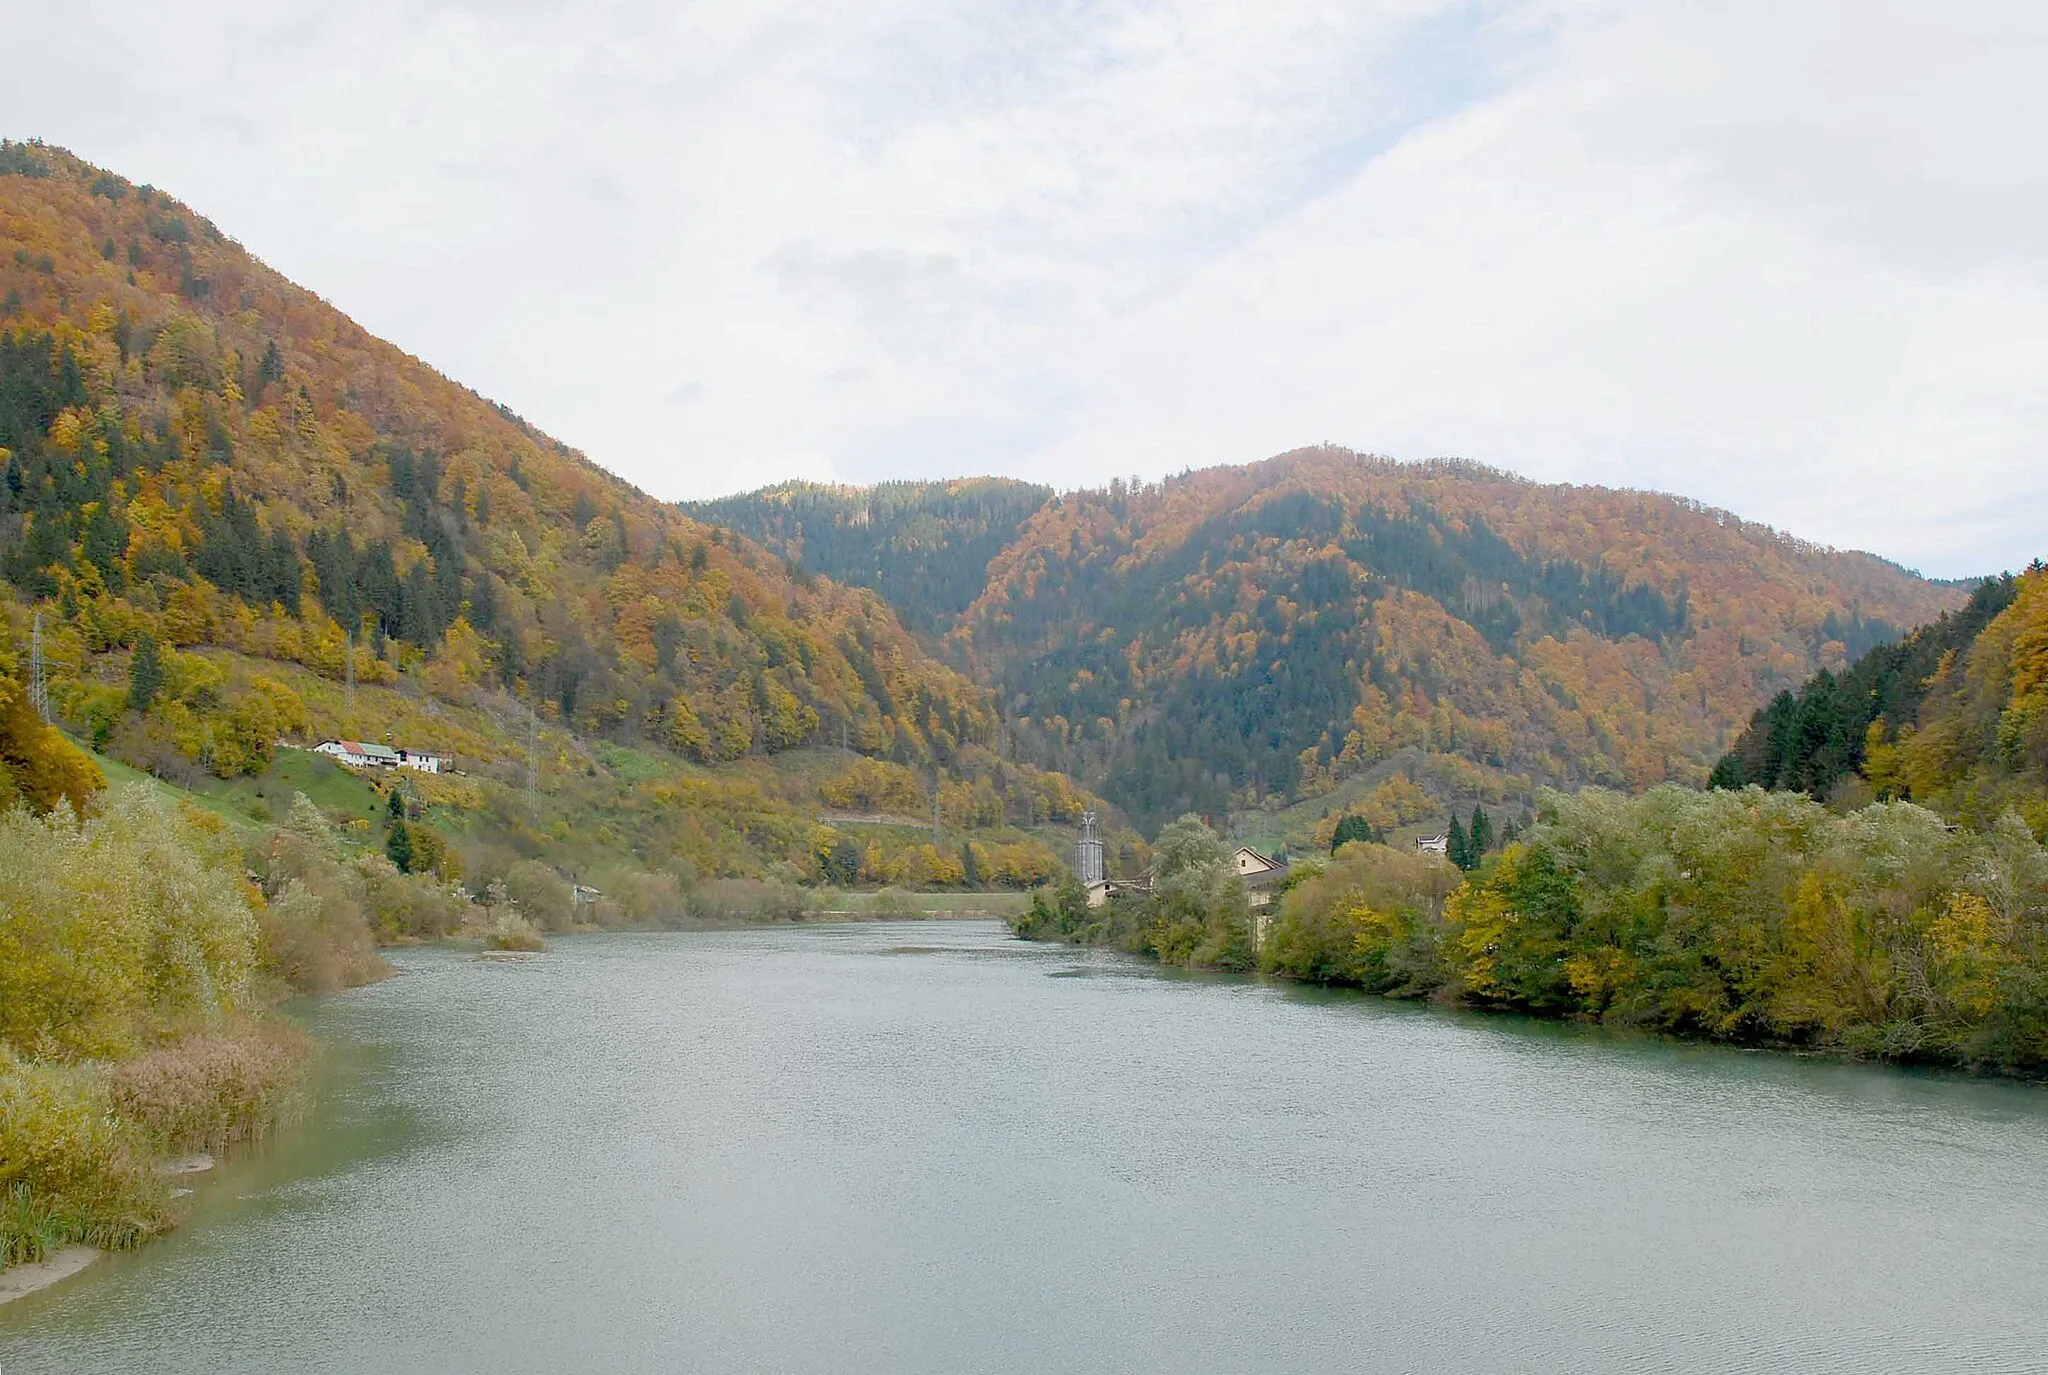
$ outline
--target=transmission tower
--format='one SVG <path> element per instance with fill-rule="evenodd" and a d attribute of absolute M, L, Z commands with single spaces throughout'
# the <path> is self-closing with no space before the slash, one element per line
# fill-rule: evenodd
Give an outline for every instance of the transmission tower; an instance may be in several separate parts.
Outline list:
<path fill-rule="evenodd" d="M 35 615 L 32 632 L 30 702 L 40 718 L 46 725 L 50 720 L 42 629 L 42 614 L 39 610 Z"/>

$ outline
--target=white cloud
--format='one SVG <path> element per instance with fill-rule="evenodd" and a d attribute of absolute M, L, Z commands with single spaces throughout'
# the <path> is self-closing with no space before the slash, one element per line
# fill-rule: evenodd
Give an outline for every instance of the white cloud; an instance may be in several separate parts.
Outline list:
<path fill-rule="evenodd" d="M 384 334 L 661 495 L 699 495 L 796 475 L 862 478 L 996 469 L 1068 484 L 1252 458 L 1321 438 L 1411 457 L 1453 452 L 1546 477 L 1676 489 L 1825 541 L 1869 547 L 1943 573 L 1979 570 L 2044 553 L 2048 424 L 2048 154 L 2041 150 L 2048 15 L 2031 6 L 1522 3 L 1006 3 L 445 5 L 395 0 L 299 15 L 241 2 L 210 6 L 74 5 L 10 23 L 19 49 L 39 54 L 0 94 L 0 130 L 39 135 L 183 196 L 268 260 Z"/>

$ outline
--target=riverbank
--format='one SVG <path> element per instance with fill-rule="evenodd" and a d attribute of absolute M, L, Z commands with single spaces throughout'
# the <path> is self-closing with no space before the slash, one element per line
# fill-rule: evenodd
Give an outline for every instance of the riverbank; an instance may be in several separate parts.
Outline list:
<path fill-rule="evenodd" d="M 213 1154 L 262 1137 L 295 1114 L 313 1046 L 302 1030 L 273 1015 L 235 1017 L 219 1026 L 105 1064 L 67 1065 L 23 1060 L 10 1051 L 0 1051 L 0 1260 L 8 1277 L 21 1267 L 42 1265 L 83 1248 L 97 1252 L 133 1248 L 177 1224 L 180 1177 L 213 1168 Z"/>
<path fill-rule="evenodd" d="M 1385 995 L 1670 1034 L 1681 1038 L 2031 1078 L 2048 1075 L 2048 852 L 2016 815 L 1982 832 L 1956 828 L 1911 803 L 1876 804 L 1843 816 L 1795 793 L 1695 792 L 1667 785 L 1635 798 L 1590 789 L 1575 795 L 1545 794 L 1532 832 L 1467 875 L 1433 857 L 1355 841 L 1327 861 L 1299 864 L 1275 909 L 1254 918 L 1215 838 L 1190 818 L 1150 893 L 1089 908 L 1077 887 L 1038 900 L 1011 924 L 1017 935 L 1125 950 L 1173 965 L 1253 972 Z"/>
<path fill-rule="evenodd" d="M 78 1274 L 104 1254 L 99 1248 L 71 1244 L 41 1259 L 0 1270 L 0 1306 L 32 1294 Z"/>

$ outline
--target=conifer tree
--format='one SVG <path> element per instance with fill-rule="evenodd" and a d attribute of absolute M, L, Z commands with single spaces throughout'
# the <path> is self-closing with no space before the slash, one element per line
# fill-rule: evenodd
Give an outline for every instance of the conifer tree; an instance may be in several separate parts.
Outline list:
<path fill-rule="evenodd" d="M 1474 867 L 1469 852 L 1469 842 L 1465 831 L 1454 811 L 1451 818 L 1448 837 L 1447 856 L 1451 863 L 1462 870 L 1468 870 Z"/>
<path fill-rule="evenodd" d="M 410 873 L 414 858 L 414 851 L 409 828 L 403 820 L 394 817 L 386 841 L 386 854 L 394 866 L 402 873 Z M 399 795 L 394 792 L 393 799 L 399 802 Z"/>
<path fill-rule="evenodd" d="M 128 706 L 138 713 L 146 713 L 162 685 L 164 674 L 157 641 L 154 636 L 145 632 L 138 640 L 131 658 L 129 673 Z"/>
<path fill-rule="evenodd" d="M 1491 822 L 1481 806 L 1475 804 L 1468 836 L 1468 857 L 1472 863 L 1466 867 L 1475 867 L 1494 846 Z"/>
<path fill-rule="evenodd" d="M 1353 814 L 1340 818 L 1332 837 L 1331 850 L 1333 854 L 1344 845 L 1353 841 L 1372 841 L 1377 838 L 1370 823 L 1365 817 Z"/>

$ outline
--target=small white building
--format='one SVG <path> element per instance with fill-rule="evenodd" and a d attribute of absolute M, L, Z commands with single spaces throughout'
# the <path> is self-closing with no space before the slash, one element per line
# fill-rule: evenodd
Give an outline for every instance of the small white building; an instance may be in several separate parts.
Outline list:
<path fill-rule="evenodd" d="M 423 772 L 436 774 L 452 772 L 453 757 L 433 752 L 395 748 L 377 743 L 330 738 L 315 746 L 313 751 L 332 757 L 343 764 L 355 769 L 389 768 L 408 768 Z"/>
<path fill-rule="evenodd" d="M 346 766 L 360 769 L 397 767 L 401 761 L 400 752 L 381 744 L 330 738 L 315 746 L 314 751 L 334 758 Z"/>
<path fill-rule="evenodd" d="M 1449 833 L 1441 833 L 1436 835 L 1420 837 L 1416 842 L 1417 853 L 1430 854 L 1448 856 Z"/>

